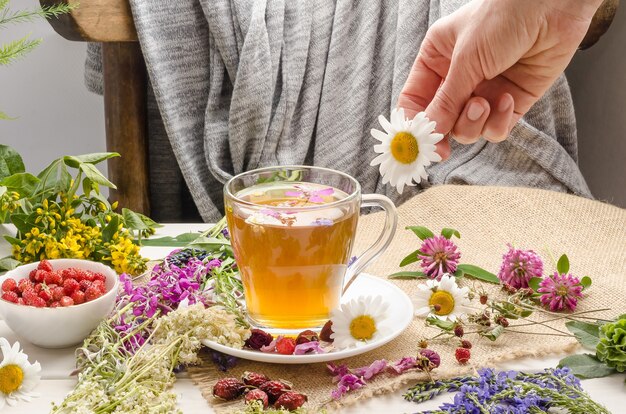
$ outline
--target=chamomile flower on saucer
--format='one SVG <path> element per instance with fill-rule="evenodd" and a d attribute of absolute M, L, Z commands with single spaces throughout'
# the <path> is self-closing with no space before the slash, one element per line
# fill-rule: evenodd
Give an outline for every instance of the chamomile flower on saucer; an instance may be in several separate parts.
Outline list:
<path fill-rule="evenodd" d="M 436 123 L 428 119 L 423 111 L 417 114 L 412 120 L 406 119 L 402 108 L 397 108 L 391 111 L 390 122 L 383 115 L 379 115 L 379 121 L 384 131 L 372 129 L 370 134 L 381 143 L 374 146 L 374 151 L 379 154 L 371 161 L 370 166 L 380 165 L 379 169 L 384 185 L 388 182 L 401 194 L 405 185 L 414 186 L 413 181 L 418 184 L 423 179 L 427 179 L 428 175 L 425 168 L 433 162 L 438 162 L 442 160 L 441 156 L 435 152 L 437 143 L 444 138 L 443 134 L 434 133 Z"/>
<path fill-rule="evenodd" d="M 39 363 L 29 364 L 27 355 L 21 351 L 19 342 L 15 342 L 12 347 L 5 338 L 0 338 L 0 348 L 3 358 L 0 364 L 0 412 L 5 405 L 14 406 L 20 401 L 29 401 L 33 398 L 39 395 L 36 393 L 32 392 L 40 380 L 40 375 L 41 367 Z"/>
<path fill-rule="evenodd" d="M 345 303 L 331 312 L 332 329 L 333 333 L 331 335 L 334 347 L 338 349 L 352 348 L 376 339 L 387 334 L 390 330 L 385 323 L 387 316 L 388 303 L 383 302 L 383 298 L 379 296 L 374 297 L 370 296 L 362 296 Z"/>
<path fill-rule="evenodd" d="M 418 286 L 418 290 L 415 301 L 415 314 L 418 316 L 430 316 L 445 320 L 455 321 L 465 314 L 471 313 L 468 287 L 459 288 L 456 282 L 455 277 L 445 273 L 438 282 L 436 279 L 429 280 L 425 283 Z"/>

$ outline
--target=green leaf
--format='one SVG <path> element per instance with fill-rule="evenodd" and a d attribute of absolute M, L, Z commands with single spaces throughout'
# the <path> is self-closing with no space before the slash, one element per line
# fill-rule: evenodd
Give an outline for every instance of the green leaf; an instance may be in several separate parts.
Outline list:
<path fill-rule="evenodd" d="M 138 214 L 127 208 L 122 208 L 122 214 L 124 221 L 126 227 L 133 230 L 145 230 L 149 228 L 149 227 L 141 218 Z"/>
<path fill-rule="evenodd" d="M 456 269 L 461 269 L 465 275 L 477 279 L 491 283 L 500 284 L 499 278 L 494 274 L 474 265 L 464 264 L 459 264 Z"/>
<path fill-rule="evenodd" d="M 6 235 L 4 235 L 4 239 L 12 245 L 19 245 L 21 241 L 20 240 L 20 239 Z"/>
<path fill-rule="evenodd" d="M 504 327 L 500 325 L 499 325 L 495 327 L 490 331 L 491 332 L 485 334 L 481 334 L 481 336 L 482 336 L 489 339 L 489 340 L 494 341 L 504 332 Z"/>
<path fill-rule="evenodd" d="M 409 264 L 419 261 L 420 259 L 417 254 L 421 254 L 420 250 L 418 249 L 408 255 L 403 259 L 402 260 L 398 266 L 403 267 Z"/>
<path fill-rule="evenodd" d="M 455 272 L 453 272 L 453 275 L 458 278 L 460 278 L 464 277 L 465 274 L 463 270 L 458 268 L 457 268 Z"/>
<path fill-rule="evenodd" d="M 115 234 L 118 230 L 121 219 L 118 214 L 113 214 L 110 222 L 103 228 L 102 233 L 102 237 L 104 242 L 110 242 Z"/>
<path fill-rule="evenodd" d="M 93 189 L 93 182 L 87 177 L 86 176 L 83 180 L 82 184 L 83 186 L 83 193 L 88 197 Z"/>
<path fill-rule="evenodd" d="M 160 224 L 151 219 L 151 218 L 144 215 L 140 213 L 135 212 L 135 214 L 141 218 L 141 219 L 148 227 L 153 228 L 160 228 L 164 226 Z"/>
<path fill-rule="evenodd" d="M 450 228 L 443 228 L 441 231 L 441 235 L 442 235 L 447 239 L 451 239 L 452 236 L 457 236 L 455 237 L 460 238 L 461 237 L 459 232 L 457 230 Z"/>
<path fill-rule="evenodd" d="M 69 191 L 71 180 L 71 176 L 67 170 L 66 166 L 62 161 L 62 159 L 56 159 L 49 166 L 39 173 L 37 177 L 40 181 L 34 192 L 36 194 L 43 194 L 47 192 L 56 193 Z"/>
<path fill-rule="evenodd" d="M 432 317 L 428 317 L 426 320 L 427 323 L 432 326 L 435 326 L 446 331 L 452 331 L 456 325 L 457 323 L 452 321 L 446 320 L 445 321 L 438 318 Z"/>
<path fill-rule="evenodd" d="M 95 183 L 106 186 L 110 188 L 116 189 L 117 187 L 104 176 L 93 164 L 87 163 L 81 163 L 79 166 L 80 170 L 84 172 L 86 176 Z"/>
<path fill-rule="evenodd" d="M 565 274 L 569 272 L 570 264 L 567 255 L 563 254 L 559 259 L 557 265 L 557 270 L 559 274 Z"/>
<path fill-rule="evenodd" d="M 427 275 L 425 273 L 417 271 L 412 272 L 410 271 L 402 271 L 400 272 L 394 273 L 388 276 L 389 279 L 416 279 L 427 278 Z"/>
<path fill-rule="evenodd" d="M 9 190 L 18 192 L 21 197 L 30 197 L 34 192 L 36 188 L 40 181 L 38 178 L 29 173 L 17 173 L 10 176 L 6 177 L 0 181 L 0 185 L 5 185 Z"/>
<path fill-rule="evenodd" d="M 30 232 L 31 228 L 35 227 L 35 223 L 30 222 L 28 219 L 29 216 L 26 214 L 12 214 L 11 217 L 11 221 L 14 226 L 23 234 Z"/>
<path fill-rule="evenodd" d="M 0 180 L 17 173 L 21 173 L 25 172 L 24 164 L 22 158 L 18 152 L 11 147 L 4 145 L 0 144 Z"/>
<path fill-rule="evenodd" d="M 592 280 L 589 276 L 585 276 L 581 279 L 580 284 L 582 285 L 583 289 L 585 289 L 589 288 L 592 284 Z"/>
<path fill-rule="evenodd" d="M 15 268 L 21 264 L 22 263 L 16 260 L 11 257 L 6 257 L 1 259 L 0 260 L 0 271 L 7 271 L 15 269 Z"/>
<path fill-rule="evenodd" d="M 528 282 L 530 288 L 534 290 L 536 293 L 540 286 L 540 283 L 543 279 L 539 277 L 532 277 Z"/>
<path fill-rule="evenodd" d="M 75 156 L 65 156 L 63 159 L 65 164 L 73 168 L 79 168 L 80 164 L 85 163 L 93 164 L 97 164 L 105 160 L 115 157 L 119 157 L 121 155 L 116 152 L 105 152 L 103 153 L 94 153 Z"/>
<path fill-rule="evenodd" d="M 574 334 L 576 338 L 582 346 L 586 348 L 591 350 L 595 350 L 598 343 L 599 343 L 600 327 L 596 324 L 578 321 L 570 321 L 565 324 L 568 330 Z"/>
<path fill-rule="evenodd" d="M 407 226 L 406 229 L 409 230 L 413 231 L 421 240 L 425 240 L 426 239 L 434 236 L 433 232 L 427 228 L 422 226 Z"/>
<path fill-rule="evenodd" d="M 163 247 L 184 247 L 188 245 L 192 242 L 200 237 L 199 233 L 186 232 L 175 237 L 166 236 L 166 237 L 146 239 L 142 240 L 142 246 Z"/>
<path fill-rule="evenodd" d="M 571 369 L 573 374 L 578 377 L 584 379 L 605 377 L 616 372 L 615 369 L 609 367 L 599 360 L 592 354 L 578 354 L 569 356 L 561 360 L 558 365 L 560 367 L 567 366 Z"/>

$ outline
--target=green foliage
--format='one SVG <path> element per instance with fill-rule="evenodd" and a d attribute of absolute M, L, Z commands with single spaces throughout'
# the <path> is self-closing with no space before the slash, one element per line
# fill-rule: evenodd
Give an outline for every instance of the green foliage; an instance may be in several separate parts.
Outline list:
<path fill-rule="evenodd" d="M 397 272 L 392 274 L 387 277 L 390 279 L 418 279 L 427 278 L 427 275 L 425 273 L 418 271 L 410 272 L 412 271 L 400 271 L 402 272 Z"/>
<path fill-rule="evenodd" d="M 600 325 L 596 324 L 579 321 L 570 321 L 565 324 L 568 330 L 573 333 L 580 344 L 584 347 L 591 350 L 595 350 L 600 341 L 599 337 L 600 335 Z"/>
<path fill-rule="evenodd" d="M 422 254 L 420 250 L 418 249 L 408 255 L 401 261 L 399 267 L 403 267 L 409 264 L 414 263 L 420 260 L 419 254 L 420 255 Z"/>
<path fill-rule="evenodd" d="M 562 275 L 568 273 L 570 268 L 570 264 L 567 255 L 563 254 L 559 259 L 557 263 L 557 269 L 558 273 Z"/>
<path fill-rule="evenodd" d="M 405 228 L 412 231 L 422 240 L 424 240 L 428 238 L 434 237 L 434 233 L 430 230 L 427 228 L 423 226 L 409 226 Z"/>
<path fill-rule="evenodd" d="M 626 317 L 621 317 L 614 322 L 604 324 L 600 328 L 599 342 L 596 348 L 596 357 L 608 366 L 615 369 L 619 372 L 626 372 Z"/>
<path fill-rule="evenodd" d="M 4 179 L 9 176 L 16 173 L 20 173 L 25 171 L 25 167 L 22 159 L 18 152 L 12 148 L 6 145 L 0 145 L 0 179 Z"/>
<path fill-rule="evenodd" d="M 559 362 L 559 367 L 566 366 L 570 368 L 573 374 L 582 379 L 599 378 L 607 376 L 616 373 L 614 369 L 606 366 L 603 362 L 599 361 L 593 354 L 578 354 L 566 357 Z"/>
<path fill-rule="evenodd" d="M 457 236 L 455 237 L 460 238 L 461 237 L 459 231 L 456 230 L 451 228 L 443 228 L 441 231 L 441 235 L 445 237 L 447 239 L 451 239 L 452 236 Z"/>
<path fill-rule="evenodd" d="M 494 274 L 483 269 L 477 266 L 468 264 L 460 264 L 456 267 L 465 273 L 466 276 L 475 278 L 476 279 L 495 284 L 499 284 L 500 282 L 499 278 Z"/>

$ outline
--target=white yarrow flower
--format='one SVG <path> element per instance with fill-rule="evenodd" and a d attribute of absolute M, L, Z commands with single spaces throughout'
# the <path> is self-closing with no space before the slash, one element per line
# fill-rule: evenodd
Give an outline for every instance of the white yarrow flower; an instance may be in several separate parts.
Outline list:
<path fill-rule="evenodd" d="M 0 364 L 0 412 L 7 405 L 14 406 L 20 401 L 28 402 L 33 398 L 40 395 L 32 391 L 40 381 L 41 367 L 39 363 L 29 364 L 27 355 L 21 351 L 19 342 L 15 342 L 12 347 L 5 338 L 0 338 L 0 350 L 4 358 Z"/>
<path fill-rule="evenodd" d="M 386 326 L 388 303 L 383 302 L 382 296 L 373 297 L 369 296 L 366 297 L 362 296 L 345 303 L 331 312 L 332 332 L 331 336 L 335 348 L 340 349 L 355 347 L 377 339 L 389 333 L 390 328 Z"/>
<path fill-rule="evenodd" d="M 425 283 L 418 286 L 418 291 L 414 302 L 416 315 L 425 317 L 430 316 L 445 320 L 455 321 L 465 315 L 471 313 L 468 287 L 458 288 L 455 277 L 445 273 L 438 282 L 436 279 L 429 280 Z"/>
<path fill-rule="evenodd" d="M 388 182 L 401 194 L 405 185 L 412 186 L 429 176 L 424 168 L 443 159 L 436 152 L 436 145 L 445 135 L 438 133 L 433 133 L 436 123 L 428 119 L 423 111 L 417 114 L 412 120 L 406 119 L 402 108 L 397 108 L 391 111 L 390 122 L 381 114 L 378 119 L 384 131 L 372 129 L 370 134 L 382 143 L 374 145 L 374 151 L 379 155 L 371 161 L 370 166 L 380 165 L 379 169 L 384 185 Z"/>

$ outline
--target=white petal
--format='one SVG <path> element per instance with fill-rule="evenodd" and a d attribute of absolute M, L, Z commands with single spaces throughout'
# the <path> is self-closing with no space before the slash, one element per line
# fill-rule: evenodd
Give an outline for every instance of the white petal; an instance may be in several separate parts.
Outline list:
<path fill-rule="evenodd" d="M 382 131 L 375 129 L 371 129 L 371 135 L 376 139 L 382 142 L 388 141 L 390 139 L 389 135 Z"/>
<path fill-rule="evenodd" d="M 371 166 L 374 166 L 380 164 L 386 159 L 388 158 L 388 154 L 386 153 L 382 153 L 384 154 L 380 154 L 373 159 L 370 163 Z"/>
<path fill-rule="evenodd" d="M 382 115 L 379 115 L 378 119 L 380 124 L 387 133 L 391 135 L 395 135 L 395 133 L 391 123 Z"/>

